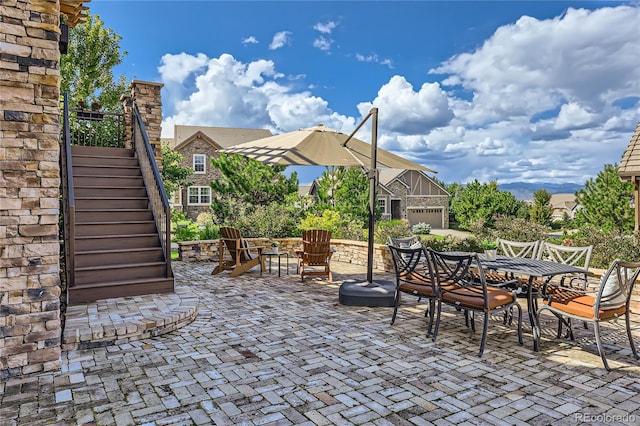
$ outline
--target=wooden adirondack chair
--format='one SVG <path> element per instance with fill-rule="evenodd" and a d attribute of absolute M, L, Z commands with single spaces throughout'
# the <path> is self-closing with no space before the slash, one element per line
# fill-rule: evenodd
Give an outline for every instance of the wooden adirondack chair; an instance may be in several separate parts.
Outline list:
<path fill-rule="evenodd" d="M 221 236 L 219 240 L 219 265 L 212 271 L 212 275 L 227 270 L 231 271 L 230 277 L 237 276 L 254 267 L 260 264 L 261 272 L 265 271 L 264 259 L 261 253 L 266 247 L 258 246 L 250 248 L 245 240 L 241 238 L 240 232 L 237 228 L 227 227 L 220 227 Z M 225 249 L 229 253 L 231 258 L 225 259 Z M 257 250 L 257 254 L 251 252 Z"/>
<path fill-rule="evenodd" d="M 327 276 L 329 281 L 332 281 L 332 273 L 330 267 L 330 262 L 333 252 L 330 246 L 331 232 L 324 230 L 306 230 L 302 232 L 303 248 L 295 251 L 298 258 L 298 272 L 301 276 L 301 281 L 304 281 L 304 276 L 313 275 Z M 305 268 L 306 265 L 311 268 Z"/>

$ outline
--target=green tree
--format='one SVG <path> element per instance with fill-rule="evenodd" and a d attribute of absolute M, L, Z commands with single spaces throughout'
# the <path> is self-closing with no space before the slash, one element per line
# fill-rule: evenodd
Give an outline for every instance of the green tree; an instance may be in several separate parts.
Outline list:
<path fill-rule="evenodd" d="M 497 182 L 493 181 L 482 185 L 477 179 L 457 191 L 451 202 L 451 208 L 461 228 L 469 229 L 473 223 L 478 220 L 484 220 L 485 226 L 493 227 L 494 216 L 499 215 L 516 216 L 520 208 L 521 204 L 509 191 L 499 191 Z"/>
<path fill-rule="evenodd" d="M 126 79 L 123 74 L 116 80 L 113 73 L 113 68 L 120 64 L 128 52 L 121 52 L 120 47 L 121 36 L 117 34 L 110 28 L 105 28 L 100 16 L 87 13 L 86 21 L 70 30 L 69 37 L 68 53 L 61 56 L 60 70 L 61 76 L 61 92 L 69 94 L 69 104 L 75 107 L 80 100 L 88 103 L 99 102 L 106 110 L 115 111 L 121 111 L 120 96 L 127 91 Z"/>
<path fill-rule="evenodd" d="M 633 183 L 621 181 L 618 174 L 618 165 L 607 164 L 595 179 L 591 179 L 586 182 L 584 188 L 576 192 L 576 201 L 581 207 L 576 214 L 575 223 L 581 227 L 588 224 L 607 232 L 618 231 L 632 233 L 634 226 L 634 210 L 631 204 L 634 193 Z"/>
<path fill-rule="evenodd" d="M 534 192 L 533 197 L 533 204 L 530 210 L 530 219 L 535 223 L 543 225 L 549 225 L 551 221 L 553 209 L 550 203 L 551 198 L 551 194 L 543 188 Z"/>
<path fill-rule="evenodd" d="M 180 163 L 184 157 L 181 154 L 173 150 L 164 144 L 162 147 L 162 179 L 168 196 L 182 187 L 187 185 L 187 180 L 194 172 L 191 167 L 181 166 Z"/>
<path fill-rule="evenodd" d="M 369 196 L 369 179 L 364 170 L 360 167 L 331 166 L 326 168 L 322 175 L 318 180 L 318 201 L 316 205 L 316 212 L 319 214 L 327 209 L 339 212 L 342 217 L 351 218 L 363 222 L 365 226 L 368 222 L 369 208 L 370 203 Z M 381 214 L 380 210 L 376 205 L 375 219 L 379 219 Z"/>
<path fill-rule="evenodd" d="M 283 173 L 287 166 L 276 166 L 266 165 L 256 160 L 239 155 L 220 153 L 218 158 L 211 158 L 211 165 L 221 172 L 221 177 L 210 184 L 213 192 L 212 209 L 219 219 L 224 222 L 230 215 L 235 213 L 241 207 L 249 213 L 257 206 L 266 206 L 272 203 L 284 203 L 286 196 L 298 191 L 298 184 L 297 173 L 293 172 L 288 179 Z"/>

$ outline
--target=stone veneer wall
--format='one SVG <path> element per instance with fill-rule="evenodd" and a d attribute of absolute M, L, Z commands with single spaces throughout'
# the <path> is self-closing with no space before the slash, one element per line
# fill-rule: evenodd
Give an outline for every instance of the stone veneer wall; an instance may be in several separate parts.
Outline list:
<path fill-rule="evenodd" d="M 362 266 L 366 266 L 367 260 L 368 243 L 359 241 L 332 239 L 331 246 L 336 250 L 332 257 L 332 261 L 351 263 Z M 184 261 L 208 261 L 217 260 L 219 244 L 217 240 L 205 240 L 201 241 L 179 242 L 179 260 Z M 394 267 L 390 252 L 386 245 L 378 244 L 374 244 L 374 254 L 373 259 L 374 265 L 374 269 L 380 269 L 389 272 L 394 272 Z M 303 245 L 301 238 L 288 238 L 284 239 L 274 239 L 281 243 L 279 251 L 288 251 L 291 256 L 295 256 L 295 250 Z M 269 240 L 258 238 L 247 238 L 250 247 L 259 246 L 263 246 L 269 248 Z"/>
<path fill-rule="evenodd" d="M 59 1 L 14 0 L 1 2 L 0 9 L 0 179 L 0 305 L 0 380 L 29 373 L 59 369 L 61 365 L 61 349 L 60 290 L 58 226 L 60 177 L 59 162 L 60 104 L 59 94 Z"/>

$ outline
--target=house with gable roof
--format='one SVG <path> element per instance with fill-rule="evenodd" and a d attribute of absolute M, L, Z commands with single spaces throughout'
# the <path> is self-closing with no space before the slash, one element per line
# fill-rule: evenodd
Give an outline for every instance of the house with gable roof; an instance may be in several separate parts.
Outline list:
<path fill-rule="evenodd" d="M 415 170 L 381 169 L 379 173 L 378 202 L 382 212 L 382 220 L 405 219 L 412 225 L 419 223 L 425 223 L 436 229 L 447 229 L 449 225 L 449 202 L 450 194 L 438 183 L 423 172 Z"/>
<path fill-rule="evenodd" d="M 210 159 L 219 157 L 219 150 L 238 144 L 272 136 L 270 130 L 262 129 L 231 128 L 200 126 L 174 125 L 174 138 L 163 138 L 162 142 L 184 157 L 180 165 L 190 167 L 195 171 L 188 180 L 189 186 L 181 188 L 177 193 L 169 195 L 172 208 L 186 213 L 189 218 L 195 220 L 200 213 L 210 213 L 211 195 L 210 182 L 220 177 L 220 172 L 211 166 Z"/>
<path fill-rule="evenodd" d="M 449 225 L 449 202 L 450 194 L 439 184 L 422 171 L 395 169 L 381 169 L 379 173 L 379 181 L 377 193 L 377 200 L 382 212 L 381 220 L 406 219 L 412 225 L 423 222 L 435 229 L 447 229 Z M 300 185 L 299 190 L 299 195 L 309 195 L 317 199 L 318 184 L 314 180 L 311 185 Z"/>
<path fill-rule="evenodd" d="M 582 207 L 576 202 L 575 194 L 567 193 L 560 193 L 556 194 L 552 194 L 549 203 L 552 208 L 552 214 L 551 221 L 562 221 L 566 214 L 569 219 L 575 219 L 576 212 Z"/>

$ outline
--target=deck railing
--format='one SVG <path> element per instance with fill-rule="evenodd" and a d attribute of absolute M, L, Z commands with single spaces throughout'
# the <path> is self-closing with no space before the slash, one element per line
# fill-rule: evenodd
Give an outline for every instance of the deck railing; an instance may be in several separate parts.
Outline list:
<path fill-rule="evenodd" d="M 70 129 L 71 145 L 107 147 L 121 148 L 125 147 L 124 115 L 120 113 L 92 110 L 71 110 L 69 115 L 71 120 L 70 122 Z"/>

